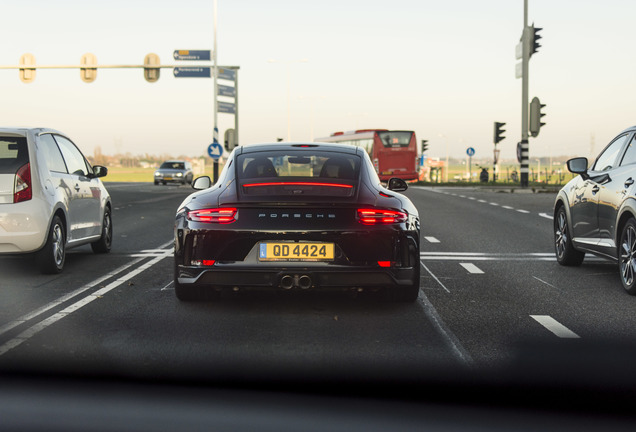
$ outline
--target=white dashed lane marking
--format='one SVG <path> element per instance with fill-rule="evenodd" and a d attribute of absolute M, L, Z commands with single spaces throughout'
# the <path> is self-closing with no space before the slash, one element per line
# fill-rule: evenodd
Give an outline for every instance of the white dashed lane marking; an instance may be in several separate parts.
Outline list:
<path fill-rule="evenodd" d="M 466 269 L 469 273 L 474 274 L 484 274 L 484 272 L 472 263 L 460 263 L 460 265 Z"/>
<path fill-rule="evenodd" d="M 455 193 L 434 190 L 430 190 L 431 192 L 467 199 L 476 201 L 480 203 L 487 203 L 493 206 L 499 206 L 502 208 L 509 210 L 515 210 L 523 214 L 530 214 L 531 212 L 527 210 L 521 209 L 515 209 L 514 207 L 493 202 L 489 202 L 483 199 L 478 199 L 472 196 L 459 195 Z M 553 219 L 553 217 L 547 213 L 539 213 L 539 216 L 545 218 L 549 219 Z"/>
<path fill-rule="evenodd" d="M 532 261 L 554 261 L 555 257 L 554 252 L 538 253 L 492 253 L 470 252 L 420 252 L 420 260 L 440 260 L 483 261 L 507 261 L 511 260 Z"/>
<path fill-rule="evenodd" d="M 558 337 L 563 338 L 579 338 L 581 337 L 560 323 L 549 315 L 530 315 L 531 319 L 532 318 Z"/>
<path fill-rule="evenodd" d="M 437 238 L 430 236 L 425 236 L 424 238 L 430 243 L 440 243 L 440 242 Z"/>

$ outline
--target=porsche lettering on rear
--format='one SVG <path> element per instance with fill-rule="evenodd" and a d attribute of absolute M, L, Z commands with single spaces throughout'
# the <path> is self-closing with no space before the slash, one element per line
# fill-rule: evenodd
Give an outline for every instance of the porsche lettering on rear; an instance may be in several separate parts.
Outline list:
<path fill-rule="evenodd" d="M 299 213 L 295 213 L 283 212 L 279 213 L 275 212 L 273 213 L 259 213 L 258 216 L 260 218 L 270 218 L 293 219 L 310 219 L 314 218 L 319 219 L 335 219 L 336 215 L 332 213 L 305 213 L 307 212 Z"/>

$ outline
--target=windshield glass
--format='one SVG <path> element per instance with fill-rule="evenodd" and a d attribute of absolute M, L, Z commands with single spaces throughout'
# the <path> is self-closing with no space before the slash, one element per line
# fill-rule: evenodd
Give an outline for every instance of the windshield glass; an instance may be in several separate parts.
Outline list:
<path fill-rule="evenodd" d="M 348 379 L 379 389 L 383 381 L 421 384 L 415 394 L 436 397 L 431 388 L 453 389 L 452 383 L 475 384 L 475 391 L 451 392 L 449 398 L 487 395 L 489 385 L 536 385 L 542 371 L 554 391 L 533 388 L 528 394 L 557 394 L 572 383 L 583 386 L 578 393 L 600 395 L 595 386 L 618 383 L 636 389 L 629 360 L 636 341 L 636 132 L 630 95 L 635 88 L 634 22 L 636 1 L 370 0 L 218 0 L 0 1 L 3 41 L 0 56 L 0 370 L 48 371 L 139 378 L 150 382 L 187 376 L 194 382 L 252 385 L 262 379 L 263 387 L 278 389 L 277 382 L 327 382 L 333 392 L 346 391 Z M 570 159 L 588 160 L 589 170 L 575 174 L 566 168 Z"/>
<path fill-rule="evenodd" d="M 166 169 L 181 170 L 185 169 L 185 164 L 182 162 L 164 162 L 160 167 L 160 169 Z"/>
<path fill-rule="evenodd" d="M 412 132 L 378 132 L 378 135 L 385 148 L 386 147 L 407 147 L 410 143 L 411 138 L 413 134 Z"/>

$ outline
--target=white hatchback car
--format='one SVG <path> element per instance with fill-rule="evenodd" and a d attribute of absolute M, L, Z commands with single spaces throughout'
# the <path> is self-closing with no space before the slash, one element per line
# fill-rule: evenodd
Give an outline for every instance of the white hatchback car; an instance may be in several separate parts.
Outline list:
<path fill-rule="evenodd" d="M 107 253 L 111 250 L 112 236 L 111 200 L 109 194 L 99 178 L 108 174 L 104 166 L 91 166 L 78 148 L 67 136 L 56 130 L 41 128 L 0 128 L 0 255 L 7 254 L 35 253 L 36 262 L 42 273 L 59 273 L 63 270 L 67 248 L 90 244 L 95 253 Z"/>

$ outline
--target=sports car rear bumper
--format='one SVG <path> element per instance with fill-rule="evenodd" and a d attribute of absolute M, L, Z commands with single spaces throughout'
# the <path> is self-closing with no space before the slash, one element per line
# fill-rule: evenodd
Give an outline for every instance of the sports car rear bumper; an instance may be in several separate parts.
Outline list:
<path fill-rule="evenodd" d="M 177 279 L 179 284 L 186 285 L 206 286 L 219 289 L 236 287 L 254 289 L 290 289 L 294 288 L 309 289 L 334 289 L 379 288 L 395 286 L 407 286 L 412 284 L 419 273 L 413 267 L 395 268 L 367 267 L 353 269 L 348 266 L 328 266 L 324 267 L 298 266 L 268 268 L 238 265 L 234 264 L 225 266 L 216 264 L 211 268 L 207 268 L 184 266 L 177 266 Z"/>

